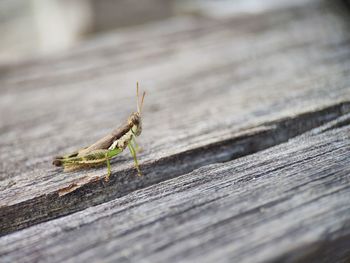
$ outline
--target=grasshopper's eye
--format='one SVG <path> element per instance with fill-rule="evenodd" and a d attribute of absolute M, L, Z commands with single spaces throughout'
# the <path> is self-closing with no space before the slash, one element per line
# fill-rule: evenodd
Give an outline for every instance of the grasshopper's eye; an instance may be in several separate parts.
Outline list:
<path fill-rule="evenodd" d="M 140 122 L 140 115 L 137 111 L 136 113 L 134 113 L 133 117 L 133 121 L 134 125 L 138 126 Z"/>
<path fill-rule="evenodd" d="M 135 112 L 131 114 L 128 120 L 128 121 L 130 124 L 138 126 L 140 122 L 140 114 L 137 112 Z"/>

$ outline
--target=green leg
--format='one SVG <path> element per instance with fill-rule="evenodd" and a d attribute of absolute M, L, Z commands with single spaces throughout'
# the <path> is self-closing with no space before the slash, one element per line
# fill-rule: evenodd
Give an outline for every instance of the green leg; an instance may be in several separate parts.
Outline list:
<path fill-rule="evenodd" d="M 130 151 L 130 152 L 134 159 L 136 169 L 137 169 L 139 177 L 140 176 L 142 176 L 139 166 L 136 154 L 136 152 L 131 142 L 128 143 L 128 147 Z"/>
<path fill-rule="evenodd" d="M 135 136 L 132 136 L 132 141 L 134 148 L 135 152 L 139 152 L 140 149 L 136 141 Z"/>
<path fill-rule="evenodd" d="M 109 182 L 107 181 L 109 181 L 110 174 L 111 176 L 111 171 L 110 160 L 108 156 L 108 153 L 106 153 L 107 170 L 107 176 L 105 177 L 105 181 Z"/>

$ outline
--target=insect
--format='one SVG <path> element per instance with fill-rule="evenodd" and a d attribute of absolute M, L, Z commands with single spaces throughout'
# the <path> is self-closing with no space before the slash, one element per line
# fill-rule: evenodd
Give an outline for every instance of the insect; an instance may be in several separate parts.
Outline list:
<path fill-rule="evenodd" d="M 141 115 L 145 93 L 144 91 L 141 100 L 139 96 L 139 86 L 137 82 L 136 94 L 137 106 L 137 112 L 133 112 L 128 118 L 127 122 L 93 144 L 67 155 L 54 157 L 53 165 L 63 167 L 65 171 L 69 171 L 78 169 L 98 166 L 107 163 L 107 174 L 104 180 L 108 181 L 111 173 L 110 159 L 121 153 L 127 146 L 134 160 L 135 166 L 139 175 L 141 176 L 141 172 L 139 166 L 136 154 L 138 150 L 138 146 L 136 142 L 136 137 L 140 135 L 142 131 L 142 122 Z"/>

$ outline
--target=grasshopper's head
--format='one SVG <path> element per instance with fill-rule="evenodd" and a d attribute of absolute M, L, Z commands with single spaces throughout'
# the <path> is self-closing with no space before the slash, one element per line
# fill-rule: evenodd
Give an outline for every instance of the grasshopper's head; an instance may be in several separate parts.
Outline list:
<path fill-rule="evenodd" d="M 132 129 L 134 134 L 138 136 L 141 134 L 142 130 L 142 119 L 141 117 L 142 113 L 142 109 L 145 95 L 145 92 L 144 91 L 142 97 L 140 100 L 139 91 L 139 85 L 137 81 L 137 89 L 136 93 L 137 101 L 137 112 L 132 113 L 130 117 L 129 118 L 129 123 L 133 124 Z"/>

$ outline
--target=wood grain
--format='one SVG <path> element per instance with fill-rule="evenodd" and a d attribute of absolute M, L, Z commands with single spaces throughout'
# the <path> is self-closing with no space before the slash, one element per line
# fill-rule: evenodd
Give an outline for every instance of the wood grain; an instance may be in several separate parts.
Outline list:
<path fill-rule="evenodd" d="M 50 58 L 33 60 L 26 63 L 2 66 L 0 72 L 0 229 L 2 235 L 25 227 L 111 200 L 147 186 L 182 175 L 206 164 L 226 161 L 270 147 L 349 112 L 350 91 L 349 87 L 350 55 L 348 44 L 350 37 L 348 17 L 340 13 L 334 2 L 306 1 L 305 5 L 291 6 L 261 14 L 241 15 L 226 19 L 188 18 L 184 17 L 171 19 L 167 22 L 118 31 L 81 44 L 73 51 Z M 144 150 L 140 155 L 141 168 L 146 176 L 138 178 L 128 153 L 124 153 L 112 162 L 112 177 L 109 184 L 104 183 L 105 168 L 65 173 L 51 165 L 52 157 L 89 145 L 123 122 L 136 107 L 135 86 L 137 79 L 147 92 L 144 111 L 144 131 L 139 140 Z"/>
<path fill-rule="evenodd" d="M 318 129 L 313 130 L 288 142 L 248 156 L 222 164 L 214 164 L 202 167 L 188 174 L 133 192 L 122 197 L 68 216 L 37 225 L 0 238 L 0 261 L 5 262 L 87 262 L 257 262 L 347 262 L 350 258 L 350 125 L 350 113 L 345 118 Z"/>

